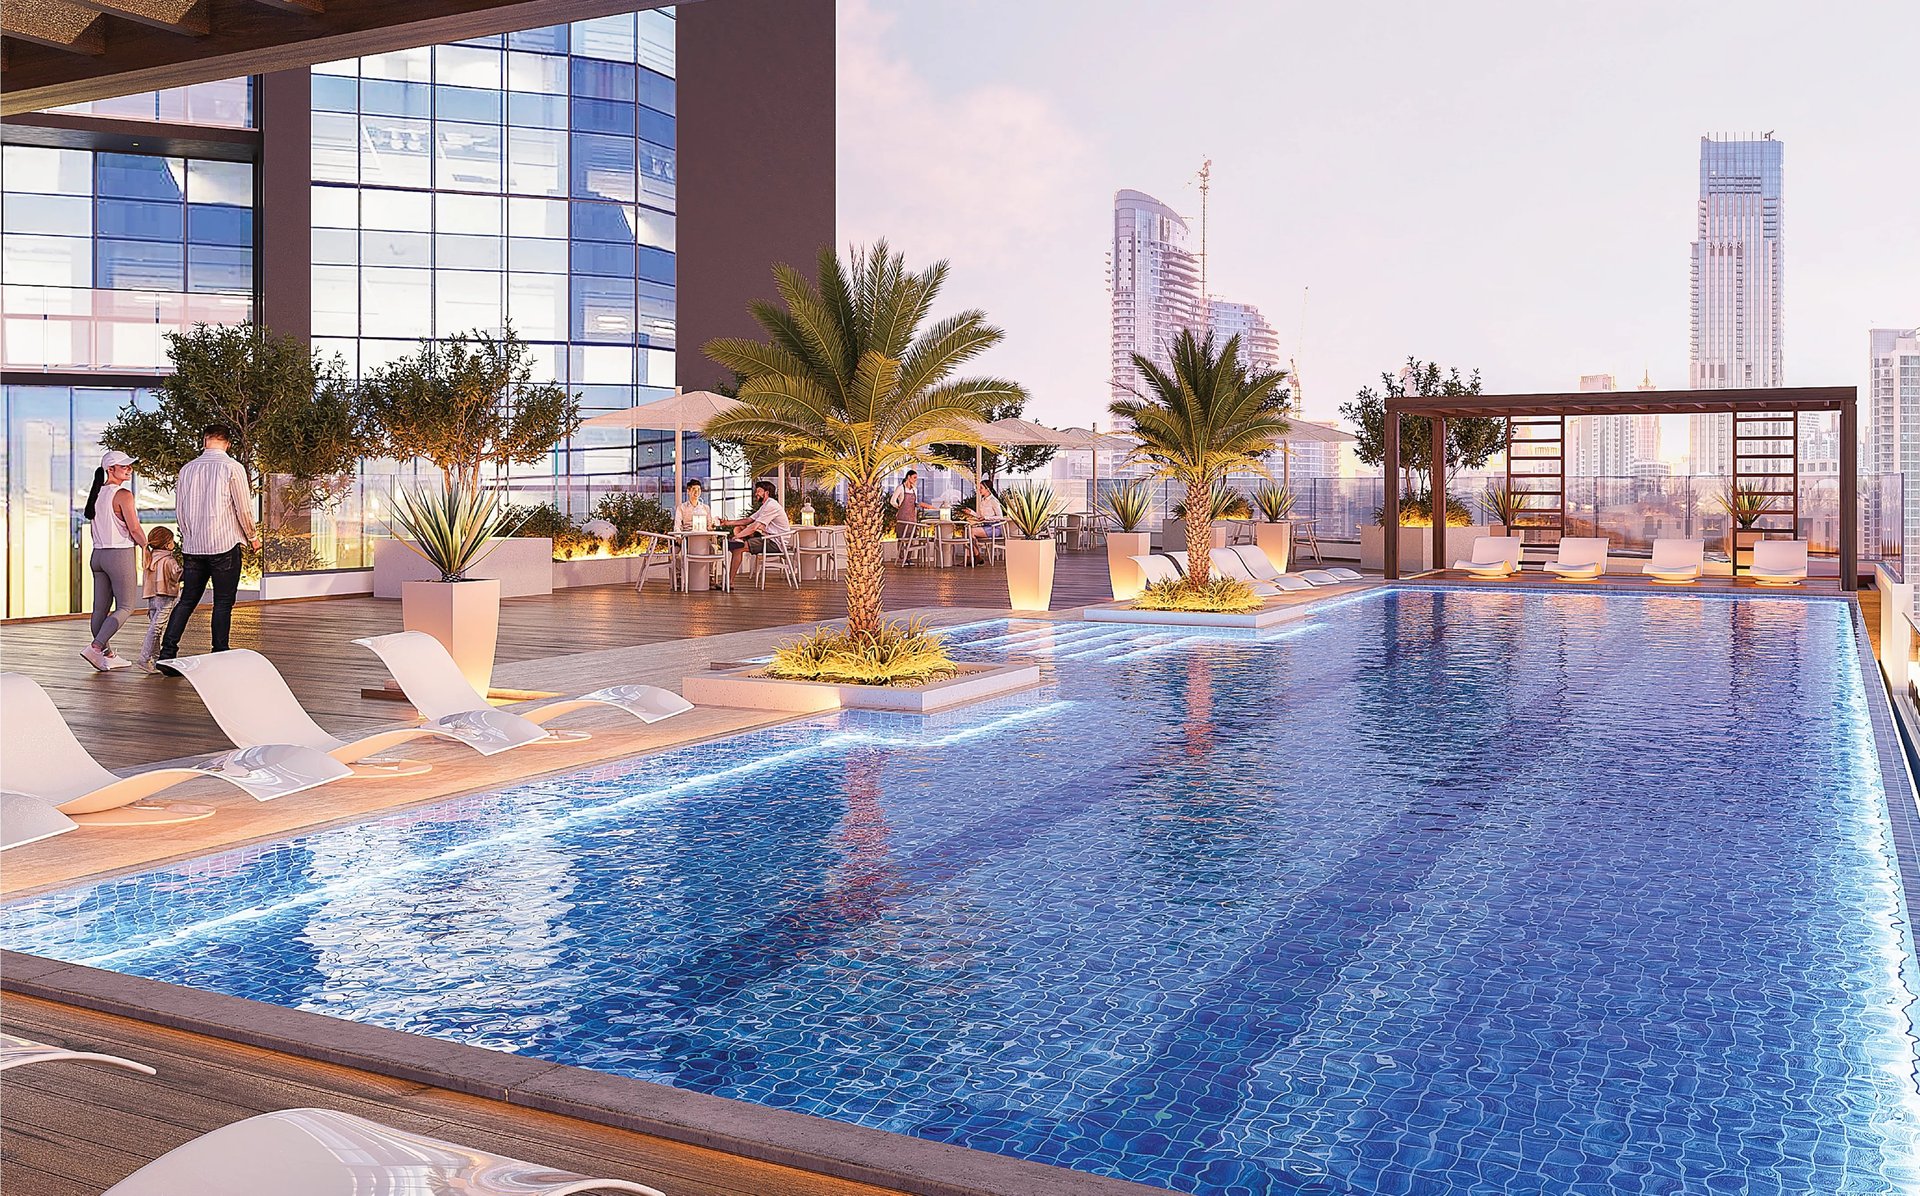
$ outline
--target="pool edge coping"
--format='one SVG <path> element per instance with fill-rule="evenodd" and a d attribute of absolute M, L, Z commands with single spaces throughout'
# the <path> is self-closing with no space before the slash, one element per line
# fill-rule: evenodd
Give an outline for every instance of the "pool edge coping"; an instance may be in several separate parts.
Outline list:
<path fill-rule="evenodd" d="M 586 1069 L 18 952 L 0 949 L 0 993 L 36 998 L 517 1106 L 842 1180 L 895 1189 L 916 1196 L 1146 1196 L 1166 1189 L 807 1114 Z"/>

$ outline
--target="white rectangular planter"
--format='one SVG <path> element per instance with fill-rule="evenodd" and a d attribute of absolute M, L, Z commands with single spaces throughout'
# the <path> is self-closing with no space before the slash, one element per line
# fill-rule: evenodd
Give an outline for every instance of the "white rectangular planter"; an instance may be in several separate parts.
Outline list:
<path fill-rule="evenodd" d="M 1255 545 L 1259 547 L 1276 570 L 1283 573 L 1288 571 L 1292 536 L 1292 526 L 1290 521 L 1258 522 L 1255 526 Z"/>
<path fill-rule="evenodd" d="M 428 633 L 444 645 L 470 683 L 480 694 L 488 694 L 497 641 L 501 586 L 497 580 L 487 579 L 455 582 L 411 581 L 402 584 L 403 624 L 406 630 Z"/>
<path fill-rule="evenodd" d="M 1018 611 L 1045 611 L 1049 609 L 1053 582 L 1055 558 L 1055 543 L 1053 539 L 1029 540 L 1009 536 L 1005 543 L 1007 578 L 1011 609 Z"/>
<path fill-rule="evenodd" d="M 714 671 L 684 678 L 682 694 L 695 704 L 812 714 L 841 708 L 864 709 L 899 713 L 930 714 L 1039 685 L 1040 669 L 1034 664 L 962 665 L 960 674 L 950 679 L 912 688 L 836 684 L 778 679 L 764 675 L 762 665 Z"/>
<path fill-rule="evenodd" d="M 639 581 L 644 555 L 598 557 L 552 562 L 553 589 L 620 584 L 632 585 Z M 664 581 L 671 571 L 664 556 L 656 555 L 652 560 L 650 580 Z"/>
<path fill-rule="evenodd" d="M 1428 527 L 1401 527 L 1400 532 L 1399 568 L 1402 575 L 1448 567 L 1456 560 L 1469 559 L 1474 539 L 1495 534 L 1487 525 L 1448 527 L 1446 535 L 1447 560 L 1436 565 L 1432 560 L 1432 529 Z M 1377 525 L 1362 525 L 1361 530 L 1361 569 L 1377 571 L 1384 569 L 1384 528 Z"/>
<path fill-rule="evenodd" d="M 551 594 L 554 580 L 551 539 L 543 537 L 513 537 L 496 541 L 494 547 L 468 574 L 469 578 L 499 580 L 501 597 L 513 597 Z M 434 570 L 406 544 L 396 540 L 382 540 L 375 547 L 373 595 L 382 598 L 398 598 L 403 582 L 437 580 Z"/>
<path fill-rule="evenodd" d="M 1151 553 L 1151 532 L 1108 532 L 1107 543 L 1111 591 L 1116 600 L 1130 600 L 1138 596 L 1145 588 L 1145 572 L 1130 558 Z"/>
<path fill-rule="evenodd" d="M 1196 612 L 1137 610 L 1123 603 L 1085 607 L 1082 613 L 1085 621 L 1145 625 L 1259 629 L 1298 619 L 1312 612 L 1316 604 L 1312 602 L 1295 602 L 1285 605 L 1269 605 L 1259 610 L 1240 614 Z"/>

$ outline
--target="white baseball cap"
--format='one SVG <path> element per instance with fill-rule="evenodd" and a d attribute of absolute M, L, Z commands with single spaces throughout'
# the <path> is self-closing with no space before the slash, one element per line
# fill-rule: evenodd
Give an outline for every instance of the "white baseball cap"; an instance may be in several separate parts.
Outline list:
<path fill-rule="evenodd" d="M 133 459 L 125 453 L 115 450 L 110 450 L 103 454 L 100 464 L 100 468 L 107 469 L 119 466 L 132 467 L 135 463 Z"/>

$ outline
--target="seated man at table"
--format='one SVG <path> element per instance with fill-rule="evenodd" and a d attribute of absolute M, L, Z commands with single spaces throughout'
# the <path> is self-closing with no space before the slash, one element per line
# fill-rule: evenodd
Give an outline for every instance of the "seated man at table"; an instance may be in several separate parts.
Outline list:
<path fill-rule="evenodd" d="M 685 482 L 683 501 L 676 507 L 674 529 L 679 532 L 713 529 L 714 525 L 711 508 L 702 500 L 703 483 L 695 478 Z"/>
<path fill-rule="evenodd" d="M 976 545 L 983 545 L 989 540 L 1001 534 L 1004 512 L 990 485 L 984 478 L 977 482 L 974 506 L 964 514 L 970 526 L 969 532 Z"/>
<path fill-rule="evenodd" d="M 765 552 L 768 538 L 785 543 L 790 538 L 792 530 L 787 514 L 775 497 L 775 488 L 771 482 L 761 481 L 754 487 L 755 509 L 747 518 L 723 522 L 719 525 L 733 530 L 729 540 L 733 567 L 736 573 L 746 572 L 743 559 L 747 553 L 759 554 Z"/>

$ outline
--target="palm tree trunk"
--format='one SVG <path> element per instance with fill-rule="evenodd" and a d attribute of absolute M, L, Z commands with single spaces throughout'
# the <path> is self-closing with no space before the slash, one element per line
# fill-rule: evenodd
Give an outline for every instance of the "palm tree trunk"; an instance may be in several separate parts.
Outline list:
<path fill-rule="evenodd" d="M 1185 525 L 1187 543 L 1188 567 L 1185 582 L 1190 589 L 1199 590 L 1205 587 L 1211 576 L 1211 531 L 1212 487 L 1210 482 L 1188 483 Z"/>
<path fill-rule="evenodd" d="M 847 551 L 846 585 L 849 634 L 856 636 L 877 637 L 882 625 L 884 578 L 880 545 L 884 505 L 879 487 L 875 482 L 850 486 L 847 504 Z"/>

